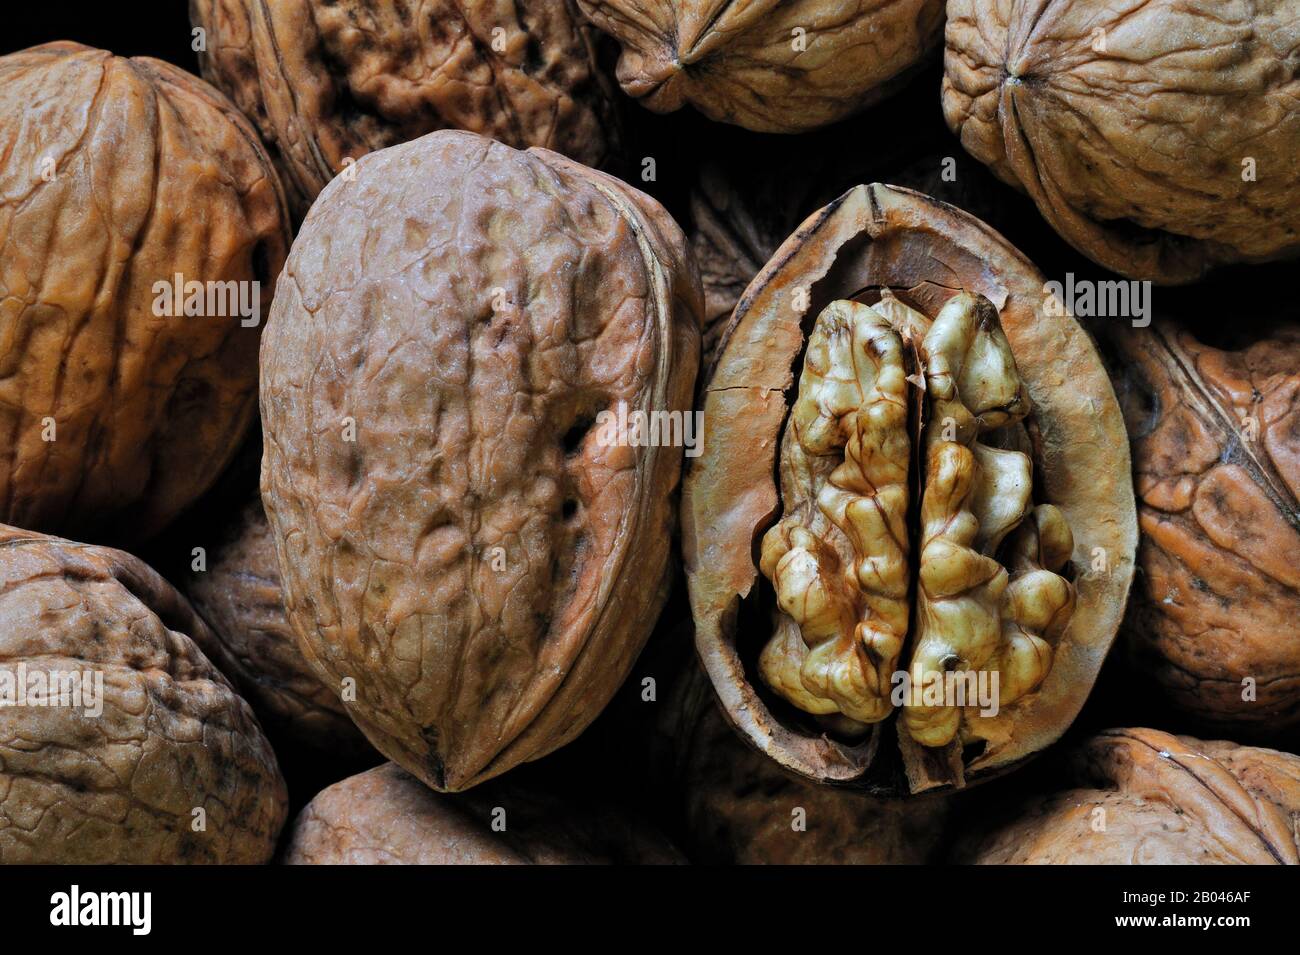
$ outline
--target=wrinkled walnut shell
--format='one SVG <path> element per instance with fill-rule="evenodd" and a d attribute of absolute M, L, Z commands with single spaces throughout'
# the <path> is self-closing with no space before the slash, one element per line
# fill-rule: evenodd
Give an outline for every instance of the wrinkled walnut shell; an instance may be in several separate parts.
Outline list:
<path fill-rule="evenodd" d="M 1114 331 L 1120 358 L 1115 373 L 1130 432 L 1139 505 L 1141 575 L 1131 603 L 1126 635 L 1140 669 L 1154 678 L 1170 702 L 1206 725 L 1239 729 L 1258 736 L 1300 727 L 1300 512 L 1300 421 L 1295 410 L 1300 381 L 1300 327 L 1273 328 L 1267 337 L 1234 351 L 1210 347 L 1174 325 L 1157 321 L 1148 328 Z"/>
<path fill-rule="evenodd" d="M 284 862 L 293 865 L 358 865 L 381 864 L 434 865 L 565 864 L 670 864 L 682 862 L 680 855 L 661 836 L 628 820 L 623 814 L 515 786 L 491 784 L 468 794 L 436 794 L 395 764 L 389 763 L 329 786 L 309 803 L 296 820 Z"/>
<path fill-rule="evenodd" d="M 976 781 L 1025 759 L 1058 739 L 1082 707 L 1118 628 L 1132 575 L 1136 528 L 1126 435 L 1113 391 L 1088 335 L 1050 299 L 1041 274 L 1001 237 L 964 213 L 909 190 L 875 185 L 857 187 L 810 217 L 782 247 L 745 292 L 724 335 L 713 374 L 704 393 L 705 437 L 703 455 L 689 463 L 683 498 L 683 538 L 698 650 L 729 720 L 752 744 L 786 768 L 818 782 L 854 784 L 886 796 Z M 1069 627 L 1058 638 L 1051 672 L 1033 694 L 983 723 L 986 744 L 944 767 L 924 767 L 908 751 L 906 780 L 892 755 L 893 728 L 856 744 L 833 738 L 799 720 L 785 722 L 769 708 L 774 697 L 755 688 L 751 651 L 770 636 L 772 624 L 760 607 L 756 545 L 781 511 L 774 470 L 809 322 L 828 302 L 890 287 L 932 316 L 960 288 L 984 296 L 996 307 L 1034 411 L 1029 452 L 1038 499 L 1057 506 L 1072 532 L 1076 602 Z"/>
<path fill-rule="evenodd" d="M 287 812 L 287 793 L 273 753 L 247 704 L 199 649 L 215 643 L 210 632 L 181 596 L 143 563 L 124 553 L 0 526 L 0 669 L 17 679 L 23 665 L 29 688 L 36 672 L 66 679 L 70 671 L 102 675 L 102 713 L 85 694 L 78 705 L 0 706 L 0 863 L 261 863 L 269 861 Z"/>
<path fill-rule="evenodd" d="M 605 417 L 689 410 L 698 360 L 701 293 L 682 233 L 656 202 L 613 179 L 544 150 L 520 152 L 470 133 L 445 131 L 363 158 L 354 181 L 338 179 L 327 188 L 303 225 L 277 293 L 262 352 L 263 498 L 276 543 L 289 617 L 308 661 L 329 686 L 354 677 L 358 699 L 347 711 L 380 751 L 437 790 L 461 790 L 553 750 L 576 737 L 614 694 L 646 641 L 666 592 L 682 447 L 622 441 Z"/>
<path fill-rule="evenodd" d="M 1294 0 L 1264 0 L 1258 3 L 1185 3 L 1180 0 L 1124 0 L 1101 7 L 1089 0 L 953 0 L 948 5 L 943 101 L 945 117 L 966 148 L 1007 182 L 1028 192 L 1045 218 L 1074 247 L 1097 263 L 1123 275 L 1167 283 L 1189 283 L 1217 264 L 1261 261 L 1300 255 L 1300 113 L 1294 102 L 1294 65 L 1300 49 Z"/>
<path fill-rule="evenodd" d="M 227 93 L 258 127 L 278 161 L 299 218 L 347 160 L 445 128 L 464 128 L 518 147 L 545 146 L 593 166 L 602 164 L 613 152 L 616 124 L 613 89 L 597 65 L 593 32 L 568 0 L 516 0 L 512 3 L 401 0 L 387 5 L 365 0 L 276 0 L 190 0 L 191 21 L 206 31 L 206 51 L 199 53 L 204 77 Z"/>
<path fill-rule="evenodd" d="M 768 0 L 742 3 L 731 0 L 577 0 L 586 16 L 623 45 L 616 75 L 625 92 L 656 112 L 670 112 L 690 103 L 709 118 L 764 132 L 795 133 L 830 124 L 872 104 L 888 93 L 940 42 L 944 4 L 938 0 L 869 0 L 865 3 L 839 3 L 826 0 Z"/>
<path fill-rule="evenodd" d="M 210 486 L 232 457 L 257 407 L 257 341 L 289 243 L 288 211 L 277 176 L 252 127 L 217 90 L 172 65 L 148 58 L 127 59 L 72 43 L 53 43 L 0 58 L 0 286 L 0 428 L 7 436 L 6 457 L 0 469 L 0 520 L 20 526 L 99 540 L 141 539 L 159 530 Z M 251 307 L 251 282 L 261 282 L 256 327 L 244 327 L 240 315 L 155 315 L 161 297 L 155 283 L 173 284 L 178 273 L 184 282 L 240 283 Z"/>
<path fill-rule="evenodd" d="M 191 575 L 185 593 L 212 628 L 222 648 L 215 661 L 240 688 L 273 738 L 290 740 L 317 751 L 333 754 L 358 755 L 371 749 L 367 741 L 348 716 L 337 692 L 321 683 L 298 648 L 284 608 L 274 542 L 259 498 L 246 506 L 238 516 L 228 540 L 210 554 L 206 571 Z"/>
<path fill-rule="evenodd" d="M 956 850 L 957 861 L 981 864 L 1300 864 L 1300 756 L 1223 741 L 1204 741 L 1148 729 L 1110 729 L 1081 745 L 1066 757 L 1065 784 L 1075 787 L 1019 800 L 1009 808 L 1009 819 L 984 832 L 971 835 Z"/>

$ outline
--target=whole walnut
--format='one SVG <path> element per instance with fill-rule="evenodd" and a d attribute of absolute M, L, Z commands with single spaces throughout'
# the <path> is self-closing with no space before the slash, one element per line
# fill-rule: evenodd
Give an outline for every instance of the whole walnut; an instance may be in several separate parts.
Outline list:
<path fill-rule="evenodd" d="M 289 244 L 288 212 L 277 176 L 253 129 L 226 99 L 202 81 L 168 64 L 147 58 L 126 59 L 73 43 L 53 43 L 0 58 L 0 310 L 0 429 L 8 436 L 5 463 L 0 468 L 0 520 L 32 529 L 74 532 L 81 538 L 133 540 L 152 535 L 207 489 L 233 455 L 257 407 L 257 354 L 261 322 Z"/>
<path fill-rule="evenodd" d="M 609 701 L 644 645 L 665 597 L 683 444 L 700 445 L 690 406 L 699 353 L 700 286 L 682 234 L 660 206 L 628 186 L 546 150 L 518 151 L 467 132 L 443 131 L 362 158 L 353 182 L 339 177 L 326 189 L 304 223 L 277 293 L 260 360 L 265 447 L 261 490 L 277 549 L 289 619 L 310 666 L 331 687 L 351 676 L 358 691 L 347 712 L 380 751 L 436 790 L 461 790 L 551 751 L 576 737 Z"/>
<path fill-rule="evenodd" d="M 287 813 L 287 793 L 275 757 L 251 711 L 199 648 L 213 646 L 213 637 L 182 597 L 147 566 L 125 553 L 0 526 L 0 720 L 0 863 L 262 863 L 270 860 Z"/>
<path fill-rule="evenodd" d="M 1300 47 L 1295 0 L 1120 0 L 1100 6 L 1090 0 L 951 0 L 948 5 L 943 103 L 948 122 L 967 149 L 1005 181 L 1027 191 L 1050 224 L 1080 252 L 1109 269 L 1131 277 L 1167 283 L 1189 283 L 1217 264 L 1291 257 L 1300 252 L 1300 110 L 1295 109 L 1294 74 Z"/>
<path fill-rule="evenodd" d="M 274 544 L 260 499 L 246 505 L 205 571 L 191 575 L 185 592 L 212 628 L 221 648 L 215 661 L 240 688 L 273 738 L 286 738 L 316 751 L 355 756 L 371 750 L 367 741 L 348 716 L 337 692 L 321 683 L 298 649 L 283 603 L 279 569 Z"/>
<path fill-rule="evenodd" d="M 1002 809 L 993 824 L 968 835 L 955 849 L 955 861 L 980 864 L 1300 864 L 1300 756 L 1222 741 L 1207 742 L 1150 729 L 1113 729 L 1074 747 L 1066 756 L 1059 790 L 1018 798 Z"/>
<path fill-rule="evenodd" d="M 674 692 L 671 724 L 665 727 L 675 758 L 674 783 L 684 803 L 685 826 L 690 835 L 689 851 L 696 862 L 716 864 L 918 864 L 930 860 L 941 845 L 952 799 L 943 795 L 907 801 L 874 798 L 860 792 L 815 785 L 782 771 L 774 762 L 742 742 L 721 715 L 710 683 L 695 661 Z"/>
<path fill-rule="evenodd" d="M 586 16 L 623 45 L 616 75 L 624 90 L 655 112 L 670 112 L 690 103 L 709 118 L 764 132 L 797 133 L 829 124 L 873 104 L 903 81 L 941 39 L 944 11 L 943 0 L 854 0 L 848 3 L 825 0 L 577 0 Z"/>
<path fill-rule="evenodd" d="M 226 92 L 256 124 L 278 161 L 299 218 L 329 180 L 361 155 L 449 127 L 471 130 L 521 148 L 534 145 L 551 148 L 590 165 L 602 165 L 617 148 L 615 91 L 598 66 L 593 32 L 569 0 L 430 0 L 341 0 L 190 0 L 191 21 L 206 31 L 206 49 L 199 54 L 204 77 Z"/>
<path fill-rule="evenodd" d="M 675 864 L 684 860 L 661 835 L 614 810 L 511 784 L 492 783 L 465 794 L 435 793 L 395 764 L 388 763 L 325 788 L 306 806 L 295 823 L 284 861 L 293 865 L 385 864 L 440 865 L 559 864 Z"/>
<path fill-rule="evenodd" d="M 1300 387 L 1300 325 L 1282 325 L 1247 344 L 1227 350 L 1208 346 L 1174 324 L 1157 321 L 1148 328 L 1115 331 L 1119 357 L 1115 377 L 1131 435 L 1141 534 L 1139 583 L 1130 605 L 1127 638 L 1141 670 L 1151 675 L 1173 704 L 1202 723 L 1261 736 L 1300 728 L 1300 504 L 1300 419 L 1295 410 Z"/>
<path fill-rule="evenodd" d="M 1084 703 L 1117 632 L 1132 577 L 1137 533 L 1126 433 L 1111 383 L 1091 339 L 1061 305 L 1035 267 L 986 224 L 946 204 L 899 186 L 857 186 L 808 217 L 778 249 L 745 290 L 722 333 L 701 401 L 708 440 L 688 465 L 683 491 L 683 547 L 698 651 L 728 720 L 761 752 L 812 781 L 898 796 L 966 786 L 1015 767 L 1061 737 Z"/>

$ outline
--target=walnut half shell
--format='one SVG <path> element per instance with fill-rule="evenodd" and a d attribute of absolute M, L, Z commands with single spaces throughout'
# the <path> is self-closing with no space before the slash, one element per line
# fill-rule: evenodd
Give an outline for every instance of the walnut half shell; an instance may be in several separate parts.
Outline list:
<path fill-rule="evenodd" d="M 684 543 L 697 648 L 730 720 L 753 744 L 789 769 L 821 782 L 852 783 L 885 795 L 957 786 L 1007 768 L 1055 741 L 1078 713 L 1115 635 L 1131 581 L 1136 532 L 1127 443 L 1117 402 L 1099 357 L 1084 331 L 1054 303 L 1041 275 L 999 236 L 962 212 L 907 189 L 859 186 L 811 216 L 781 248 L 740 298 L 704 395 L 705 451 L 689 464 L 683 503 Z"/>

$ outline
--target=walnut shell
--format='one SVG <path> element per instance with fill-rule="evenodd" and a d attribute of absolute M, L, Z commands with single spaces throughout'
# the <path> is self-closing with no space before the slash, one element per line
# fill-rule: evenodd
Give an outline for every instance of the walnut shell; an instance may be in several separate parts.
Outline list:
<path fill-rule="evenodd" d="M 772 761 L 739 740 L 719 711 L 711 685 L 695 660 L 674 689 L 671 723 L 665 730 L 675 755 L 675 784 L 683 797 L 685 824 L 692 840 L 686 847 L 696 862 L 712 864 L 918 864 L 930 861 L 941 846 L 952 799 L 943 795 L 906 801 L 874 798 L 860 792 L 815 785 L 784 772 Z"/>
<path fill-rule="evenodd" d="M 671 112 L 689 103 L 711 119 L 765 132 L 795 133 L 830 124 L 870 105 L 891 91 L 941 39 L 944 6 L 941 0 L 872 0 L 840 4 L 823 0 L 768 0 L 740 3 L 733 0 L 577 0 L 586 16 L 623 45 L 616 76 L 626 92 L 656 112 Z"/>
<path fill-rule="evenodd" d="M 395 764 L 388 763 L 325 788 L 307 806 L 296 820 L 284 862 L 292 865 L 387 864 L 432 865 L 565 864 L 675 864 L 684 860 L 661 836 L 608 809 L 588 807 L 550 794 L 509 785 L 490 784 L 467 794 L 436 794 Z"/>
<path fill-rule="evenodd" d="M 1293 159 L 1300 150 L 1300 112 L 1294 108 L 1294 62 L 1300 54 L 1294 0 L 1263 0 L 1257 3 L 1166 0 L 1124 0 L 1101 7 L 1089 0 L 953 0 L 948 5 L 943 103 L 948 123 L 968 150 L 1007 182 L 1028 192 L 1045 218 L 1074 247 L 1099 264 L 1124 275 L 1166 283 L 1189 283 L 1217 264 L 1260 261 L 1300 255 L 1300 170 Z"/>
<path fill-rule="evenodd" d="M 0 58 L 0 245 L 0 419 L 0 429 L 11 439 L 0 471 L 0 520 L 20 526 L 99 539 L 139 539 L 157 531 L 206 490 L 232 457 L 256 407 L 256 364 L 260 327 L 289 244 L 288 215 L 279 181 L 253 130 L 228 101 L 208 85 L 171 65 L 147 58 L 126 59 L 73 43 L 53 43 Z M 246 283 L 241 290 L 257 311 L 258 327 L 245 327 L 240 315 L 156 315 L 161 283 L 174 283 L 177 273 L 187 282 L 262 283 L 257 298 Z"/>
<path fill-rule="evenodd" d="M 986 831 L 970 835 L 956 850 L 957 861 L 981 864 L 1300 864 L 1300 756 L 1221 741 L 1207 742 L 1150 729 L 1117 729 L 1104 732 L 1073 749 L 1066 758 L 1063 785 L 1074 787 L 1018 799 L 1009 809 L 1009 818 Z"/>
<path fill-rule="evenodd" d="M 616 147 L 615 91 L 597 66 L 593 32 L 569 0 L 515 0 L 511 3 L 402 0 L 397 2 L 304 0 L 190 0 L 191 21 L 206 31 L 206 50 L 199 55 L 204 77 L 227 93 L 256 124 L 276 157 L 299 218 L 348 160 L 448 127 L 474 131 L 517 147 L 545 146 L 593 166 L 604 163 Z"/>
<path fill-rule="evenodd" d="M 962 785 L 1007 769 L 1058 739 L 1081 708 L 1118 628 L 1132 576 L 1136 534 L 1127 442 L 1118 404 L 1091 340 L 1048 291 L 1043 278 L 1023 256 L 979 221 L 917 192 L 877 184 L 857 187 L 812 216 L 789 238 L 745 292 L 721 340 L 719 355 L 703 397 L 706 439 L 702 456 L 690 461 L 683 489 L 683 541 L 698 650 L 729 720 L 752 744 L 787 768 L 820 783 L 853 784 L 885 796 Z M 782 486 L 801 471 L 786 450 L 794 432 L 816 459 L 810 472 L 826 479 L 825 493 L 885 480 L 848 469 L 882 464 L 865 453 L 830 473 L 819 457 L 817 419 L 851 396 L 836 394 L 796 415 L 793 389 L 810 335 L 836 299 L 877 300 L 876 307 L 897 311 L 905 299 L 932 331 L 971 333 L 952 353 L 983 356 L 943 371 L 933 361 L 949 352 L 927 340 L 927 404 L 940 401 L 945 375 L 960 383 L 960 397 L 929 422 L 944 432 L 949 418 L 959 421 L 955 456 L 1009 455 L 1018 461 L 1003 489 L 974 499 L 981 536 L 950 543 L 969 550 L 959 564 L 931 564 L 929 523 L 935 479 L 913 491 L 904 532 L 895 517 L 865 535 L 839 520 L 844 537 L 824 536 L 824 551 L 794 539 L 769 554 L 783 502 L 773 477 L 782 451 Z M 759 557 L 766 577 L 804 549 L 817 559 L 790 579 L 817 572 L 878 577 L 879 595 L 897 602 L 908 590 L 884 570 L 907 563 L 906 553 L 888 561 L 872 541 L 918 541 L 918 595 L 936 601 L 959 593 L 935 587 L 926 566 L 983 567 L 991 554 L 1008 564 L 999 584 L 991 575 L 961 585 L 998 587 L 983 596 L 1002 613 L 1001 638 L 935 653 L 946 671 L 950 655 L 960 670 L 999 669 L 1022 697 L 990 718 L 924 730 L 910 723 L 893 747 L 891 721 L 864 709 L 851 725 L 813 725 L 784 701 L 809 712 L 847 715 L 843 695 L 886 692 L 890 654 L 912 648 L 916 633 L 870 627 L 861 636 L 885 672 L 853 672 L 828 659 L 818 697 L 833 704 L 823 710 L 755 685 L 786 665 L 756 652 L 774 632 L 771 587 L 759 584 Z M 807 592 L 807 602 L 777 574 L 780 613 L 794 615 L 813 659 L 819 655 L 812 632 L 858 641 L 835 616 L 839 583 Z M 976 436 L 998 426 L 1010 432 L 1006 449 L 971 444 Z M 923 598 L 913 618 L 923 639 L 928 618 Z M 1028 430 L 1005 427 L 1032 406 Z M 917 449 L 931 446 L 928 426 L 912 436 Z M 930 478 L 942 473 L 932 454 L 922 470 Z M 817 505 L 833 516 L 839 491 Z M 877 608 L 881 620 L 904 619 L 896 609 Z M 1050 669 L 1034 662 L 1047 640 Z M 890 352 L 868 348 L 869 361 L 881 363 Z M 843 514 L 870 515 L 849 500 Z M 836 373 L 826 379 L 845 389 L 849 380 Z M 1023 486 L 1031 464 L 1034 499 Z M 935 528 L 965 527 L 968 516 Z M 1021 573 L 1034 593 L 1018 592 Z M 865 540 L 869 554 L 853 555 Z"/>
<path fill-rule="evenodd" d="M 75 690 L 70 674 L 81 674 L 82 697 L 61 698 L 60 705 L 38 705 L 31 698 L 0 707 L 0 863 L 260 863 L 269 861 L 287 813 L 287 793 L 275 757 L 251 711 L 199 648 L 213 645 L 212 635 L 179 594 L 139 560 L 121 552 L 0 526 L 0 689 L 9 702 L 20 685 L 55 684 Z M 102 691 L 92 687 L 102 677 Z"/>
<path fill-rule="evenodd" d="M 1120 354 L 1116 379 L 1131 434 L 1140 523 L 1140 583 L 1131 602 L 1127 638 L 1141 669 L 1152 676 L 1170 702 L 1202 723 L 1260 736 L 1300 728 L 1300 571 L 1300 420 L 1294 411 L 1300 383 L 1300 326 L 1283 325 L 1245 346 L 1230 350 L 1209 347 L 1170 323 L 1157 321 L 1148 328 L 1116 330 L 1113 336 Z"/>
<path fill-rule="evenodd" d="M 316 751 L 352 756 L 371 751 L 368 743 L 347 714 L 337 692 L 321 683 L 299 650 L 283 604 L 281 584 L 274 542 L 259 498 L 248 504 L 237 517 L 229 537 L 212 555 L 206 571 L 191 575 L 185 593 L 211 626 L 222 649 L 215 662 L 238 685 L 273 738 L 290 740 Z"/>
<path fill-rule="evenodd" d="M 655 201 L 608 177 L 545 150 L 519 152 L 470 133 L 443 131 L 363 158 L 353 182 L 338 179 L 327 188 L 303 225 L 276 296 L 262 351 L 263 496 L 276 544 L 289 616 L 307 660 L 329 685 L 354 677 L 358 696 L 348 712 L 380 751 L 437 790 L 462 790 L 572 740 L 608 702 L 644 645 L 666 593 L 682 447 L 673 437 L 618 430 L 617 421 L 689 410 L 698 361 L 701 296 L 697 274 L 680 231 Z"/>

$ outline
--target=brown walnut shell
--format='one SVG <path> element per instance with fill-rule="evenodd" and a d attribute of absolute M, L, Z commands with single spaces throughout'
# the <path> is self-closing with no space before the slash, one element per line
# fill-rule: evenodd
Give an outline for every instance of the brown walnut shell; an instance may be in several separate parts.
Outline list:
<path fill-rule="evenodd" d="M 590 807 L 547 793 L 507 784 L 490 784 L 465 794 L 436 794 L 395 764 L 388 763 L 325 788 L 307 806 L 296 820 L 284 862 L 293 865 L 348 865 L 675 864 L 684 860 L 658 833 L 604 807 Z"/>
<path fill-rule="evenodd" d="M 1151 675 L 1172 704 L 1211 727 L 1233 727 L 1252 735 L 1274 734 L 1300 727 L 1300 502 L 1300 418 L 1295 411 L 1300 385 L 1300 326 L 1281 326 L 1245 347 L 1226 350 L 1208 346 L 1174 325 L 1157 321 L 1148 328 L 1117 331 L 1114 336 L 1122 360 L 1115 376 L 1131 434 L 1141 534 L 1139 583 L 1131 603 L 1127 637 L 1141 670 Z"/>
<path fill-rule="evenodd" d="M 370 750 L 367 740 L 348 716 L 337 692 L 321 683 L 299 650 L 284 607 L 274 542 L 259 498 L 246 506 L 238 516 L 229 538 L 212 554 L 206 571 L 191 575 L 185 593 L 212 628 L 222 650 L 215 662 L 240 688 L 273 738 L 290 740 L 316 751 L 355 756 Z"/>
<path fill-rule="evenodd" d="M 278 161 L 299 217 L 350 159 L 445 128 L 468 129 L 517 147 L 544 146 L 594 166 L 606 162 L 616 146 L 615 91 L 598 67 L 593 32 L 569 0 L 515 0 L 511 4 L 481 0 L 400 0 L 396 2 L 304 0 L 190 0 L 191 21 L 206 31 L 206 50 L 199 55 L 204 77 L 225 91 L 256 124 Z"/>
<path fill-rule="evenodd" d="M 53 43 L 0 58 L 0 246 L 0 428 L 7 436 L 7 453 L 0 471 L 0 520 L 20 526 L 103 540 L 140 539 L 157 531 L 208 488 L 232 457 L 256 409 L 258 337 L 290 239 L 286 204 L 277 176 L 253 129 L 226 99 L 202 81 L 169 64 L 147 58 L 126 59 L 73 43 Z M 174 283 L 178 273 L 184 282 L 261 283 L 256 328 L 237 315 L 155 315 L 160 283 Z"/>
<path fill-rule="evenodd" d="M 251 710 L 199 648 L 214 644 L 212 634 L 178 593 L 142 562 L 122 552 L 0 526 L 0 687 L 11 702 L 20 683 L 31 689 L 44 683 L 73 689 L 70 673 L 81 674 L 82 697 L 60 698 L 57 705 L 37 705 L 31 696 L 0 708 L 0 863 L 262 863 L 270 860 L 287 813 L 287 793 L 275 757 Z M 92 701 L 92 682 L 102 677 L 102 692 Z"/>
<path fill-rule="evenodd" d="M 690 103 L 709 118 L 764 132 L 795 133 L 830 124 L 872 104 L 891 91 L 940 41 L 943 21 L 942 0 L 868 0 L 848 4 L 823 0 L 763 0 L 743 3 L 732 0 L 578 0 L 584 14 L 623 45 L 616 75 L 624 90 L 655 112 L 670 112 Z"/>
<path fill-rule="evenodd" d="M 1033 265 L 982 222 L 917 192 L 877 184 L 857 187 L 812 216 L 787 240 L 743 295 L 721 340 L 719 356 L 703 396 L 705 439 L 701 456 L 689 462 L 683 497 L 683 540 L 697 647 L 728 719 L 754 746 L 788 769 L 818 782 L 855 785 L 886 796 L 969 783 L 1009 768 L 1060 738 L 1085 701 L 1118 628 L 1132 576 L 1137 534 L 1126 437 L 1118 403 L 1091 339 L 1051 296 Z M 1051 670 L 1033 693 L 983 723 L 981 745 L 943 754 L 945 765 L 933 765 L 898 733 L 902 766 L 889 722 L 876 722 L 866 740 L 845 740 L 807 722 L 757 685 L 755 650 L 773 633 L 768 586 L 759 586 L 758 544 L 782 511 L 774 474 L 810 322 L 834 299 L 878 298 L 884 288 L 931 316 L 963 290 L 981 296 L 997 311 L 1033 412 L 1027 450 L 1038 500 L 1055 505 L 1073 533 L 1074 616 L 1056 640 Z"/>
<path fill-rule="evenodd" d="M 671 723 L 665 729 L 675 757 L 675 783 L 684 801 L 685 826 L 691 837 L 687 850 L 696 862 L 711 864 L 841 864 L 860 865 L 919 864 L 932 860 L 942 844 L 952 797 L 939 796 L 910 800 L 877 799 L 860 792 L 815 785 L 783 771 L 772 761 L 738 739 L 718 709 L 712 686 L 694 659 L 674 690 Z"/>
<path fill-rule="evenodd" d="M 1150 729 L 1117 729 L 1104 732 L 1072 750 L 1066 758 L 1062 789 L 1017 800 L 991 830 L 972 834 L 956 849 L 956 861 L 981 864 L 1292 864 L 1300 864 L 1300 756 L 1223 741 L 1203 741 Z"/>
<path fill-rule="evenodd" d="M 1300 255 L 1300 111 L 1294 107 L 1294 64 L 1300 53 L 1294 0 L 1263 0 L 1258 3 L 1168 0 L 1124 0 L 1101 7 L 1088 0 L 953 0 L 948 5 L 943 105 L 948 122 L 966 148 L 1005 181 L 1028 192 L 1051 225 L 1080 252 L 1116 273 L 1166 283 L 1188 283 L 1218 264 L 1261 261 Z"/>
<path fill-rule="evenodd" d="M 460 790 L 550 752 L 577 736 L 608 702 L 644 645 L 666 593 L 682 446 L 612 433 L 608 417 L 688 411 L 698 362 L 701 288 L 683 236 L 658 203 L 613 179 L 543 149 L 520 152 L 470 133 L 445 131 L 362 158 L 354 181 L 334 180 L 304 222 L 277 293 L 262 352 L 263 496 L 276 544 L 290 620 L 309 663 L 330 686 L 354 677 L 358 695 L 348 712 L 380 751 L 437 790 Z"/>

